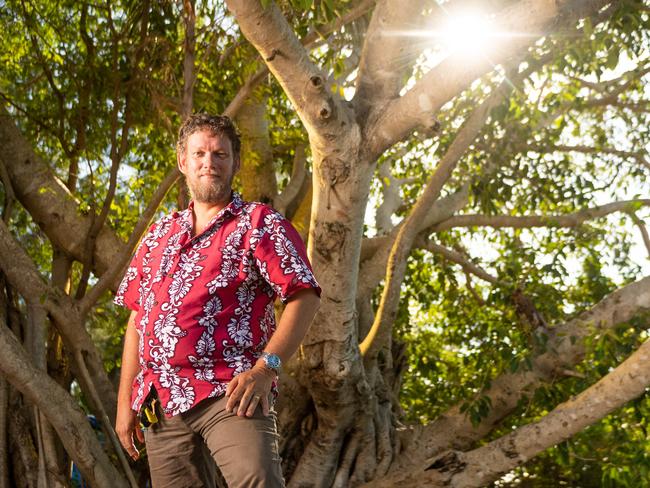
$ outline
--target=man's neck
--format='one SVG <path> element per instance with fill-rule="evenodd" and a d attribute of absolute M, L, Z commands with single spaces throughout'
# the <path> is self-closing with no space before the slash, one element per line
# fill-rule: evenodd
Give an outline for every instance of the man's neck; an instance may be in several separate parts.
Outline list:
<path fill-rule="evenodd" d="M 193 235 L 196 235 L 202 232 L 207 224 L 223 209 L 230 203 L 232 197 L 229 196 L 228 200 L 219 202 L 200 202 L 194 201 L 193 206 L 193 212 L 194 222 Z"/>

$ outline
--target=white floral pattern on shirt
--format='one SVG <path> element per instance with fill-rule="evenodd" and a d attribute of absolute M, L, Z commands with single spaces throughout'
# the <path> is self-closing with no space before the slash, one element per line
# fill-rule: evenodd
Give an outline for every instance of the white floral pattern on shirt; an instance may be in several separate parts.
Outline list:
<path fill-rule="evenodd" d="M 304 246 L 297 233 L 285 219 L 266 205 L 243 202 L 236 193 L 231 203 L 217 214 L 200 234 L 192 237 L 192 207 L 166 216 L 153 225 L 140 244 L 119 288 L 114 302 L 138 311 L 136 320 L 139 337 L 140 371 L 134 382 L 133 407 L 136 411 L 153 385 L 157 390 L 166 414 L 173 415 L 186 411 L 202 399 L 223 394 L 232 377 L 250 368 L 265 346 L 275 328 L 273 300 L 278 294 L 284 301 L 299 289 L 310 288 L 319 289 L 307 260 Z"/>

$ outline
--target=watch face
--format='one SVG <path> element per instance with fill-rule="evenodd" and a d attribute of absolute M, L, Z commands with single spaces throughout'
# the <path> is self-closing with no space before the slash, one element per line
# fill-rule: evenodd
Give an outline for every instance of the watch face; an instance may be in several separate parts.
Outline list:
<path fill-rule="evenodd" d="M 275 369 L 279 369 L 281 364 L 281 361 L 279 357 L 275 354 L 268 354 L 266 355 L 265 356 L 265 361 L 267 365 L 271 368 Z"/>

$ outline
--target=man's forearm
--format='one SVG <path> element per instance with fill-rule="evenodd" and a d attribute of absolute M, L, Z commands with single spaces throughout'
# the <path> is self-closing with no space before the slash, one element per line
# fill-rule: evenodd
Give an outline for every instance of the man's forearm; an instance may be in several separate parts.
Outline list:
<path fill-rule="evenodd" d="M 127 406 L 130 408 L 131 404 L 131 394 L 133 382 L 139 371 L 138 349 L 139 343 L 139 338 L 135 323 L 136 312 L 132 312 L 125 332 L 125 336 L 120 375 L 120 382 L 118 392 L 118 408 L 123 408 Z"/>
<path fill-rule="evenodd" d="M 306 333 L 319 306 L 320 299 L 313 289 L 299 291 L 287 303 L 274 333 L 266 346 L 264 351 L 278 355 L 283 362 L 288 361 L 298 348 Z M 234 377 L 227 387 L 226 394 L 229 398 L 225 409 L 230 412 L 237 410 L 237 415 L 252 416 L 258 404 L 261 404 L 264 416 L 269 414 L 269 400 L 268 396 L 275 373 L 268 369 L 260 359 L 251 370 L 245 371 Z"/>
<path fill-rule="evenodd" d="M 299 292 L 287 302 L 279 322 L 273 335 L 265 348 L 265 351 L 277 354 L 283 362 L 288 361 L 298 348 L 304 337 L 312 321 L 320 303 L 320 299 L 313 289 L 306 289 Z"/>
<path fill-rule="evenodd" d="M 134 436 L 141 442 L 145 442 L 141 430 L 137 428 L 137 416 L 136 412 L 132 410 L 131 399 L 132 384 L 139 371 L 139 358 L 138 354 L 139 338 L 135 323 L 136 312 L 132 312 L 126 328 L 118 394 L 117 415 L 115 429 L 122 445 L 129 455 L 135 460 L 139 458 L 139 452 L 135 445 Z"/>

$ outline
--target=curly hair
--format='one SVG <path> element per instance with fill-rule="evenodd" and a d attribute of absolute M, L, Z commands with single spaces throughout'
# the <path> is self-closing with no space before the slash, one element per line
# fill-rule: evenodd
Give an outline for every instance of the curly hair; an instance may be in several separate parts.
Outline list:
<path fill-rule="evenodd" d="M 228 117 L 223 115 L 212 115 L 204 113 L 190 115 L 183 123 L 179 129 L 178 138 L 176 149 L 178 154 L 182 154 L 186 149 L 187 141 L 190 135 L 203 130 L 209 130 L 213 135 L 225 136 L 229 139 L 232 147 L 234 159 L 239 159 L 241 147 L 240 135 L 232 120 Z"/>

